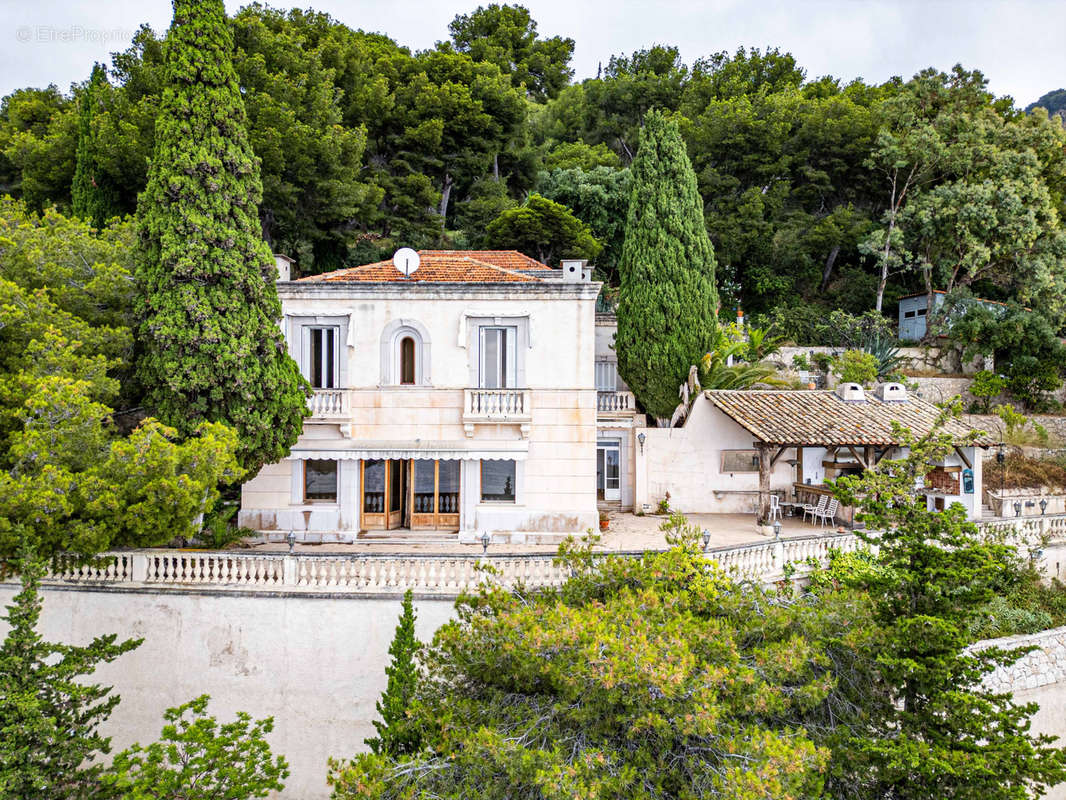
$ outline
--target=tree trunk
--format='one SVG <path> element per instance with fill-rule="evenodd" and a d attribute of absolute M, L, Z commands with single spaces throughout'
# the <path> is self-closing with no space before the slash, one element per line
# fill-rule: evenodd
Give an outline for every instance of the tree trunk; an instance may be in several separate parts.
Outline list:
<path fill-rule="evenodd" d="M 827 258 L 823 273 L 822 279 L 820 287 L 820 291 L 825 291 L 830 281 L 833 267 L 840 250 L 840 245 L 836 244 L 831 250 Z"/>
<path fill-rule="evenodd" d="M 439 213 L 442 219 L 442 228 L 446 218 L 453 182 L 452 176 L 446 172 L 443 182 Z"/>
<path fill-rule="evenodd" d="M 758 523 L 762 525 L 769 524 L 771 503 L 770 496 L 770 481 L 772 468 L 771 461 L 772 456 L 770 446 L 758 443 L 757 448 L 759 455 L 759 500 Z"/>
<path fill-rule="evenodd" d="M 498 157 L 498 153 L 494 154 L 493 161 L 493 177 L 495 182 L 499 182 L 500 178 L 499 170 Z"/>

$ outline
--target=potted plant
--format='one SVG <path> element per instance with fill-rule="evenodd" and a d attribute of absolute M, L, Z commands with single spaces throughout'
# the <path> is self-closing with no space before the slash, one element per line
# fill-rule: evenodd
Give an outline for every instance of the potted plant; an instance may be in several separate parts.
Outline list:
<path fill-rule="evenodd" d="M 609 520 L 608 516 L 606 512 L 600 509 L 599 514 L 599 525 L 601 531 L 606 531 L 609 526 Z"/>

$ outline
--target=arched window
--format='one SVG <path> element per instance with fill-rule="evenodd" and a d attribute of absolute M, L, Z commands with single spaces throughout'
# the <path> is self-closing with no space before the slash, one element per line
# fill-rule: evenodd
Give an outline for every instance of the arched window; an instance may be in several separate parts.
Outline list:
<path fill-rule="evenodd" d="M 404 336 L 400 343 L 400 383 L 404 385 L 412 385 L 416 383 L 416 344 L 414 338 L 410 336 Z"/>
<path fill-rule="evenodd" d="M 430 386 L 430 342 L 428 330 L 418 321 L 410 319 L 398 319 L 388 323 L 382 331 L 381 342 L 381 385 L 390 386 Z"/>

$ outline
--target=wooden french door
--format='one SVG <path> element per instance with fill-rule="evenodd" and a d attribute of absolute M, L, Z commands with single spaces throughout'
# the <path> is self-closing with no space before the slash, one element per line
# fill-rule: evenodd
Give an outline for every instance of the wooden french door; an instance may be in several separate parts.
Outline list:
<path fill-rule="evenodd" d="M 363 460 L 361 473 L 362 527 L 367 530 L 391 530 L 403 528 L 427 530 L 459 530 L 460 462 L 456 460 L 441 461 L 435 460 Z"/>

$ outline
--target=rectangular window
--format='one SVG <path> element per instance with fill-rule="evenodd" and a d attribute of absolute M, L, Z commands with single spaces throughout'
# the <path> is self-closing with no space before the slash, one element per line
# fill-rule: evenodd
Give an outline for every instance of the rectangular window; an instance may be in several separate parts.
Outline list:
<path fill-rule="evenodd" d="M 495 389 L 515 387 L 516 381 L 515 376 L 517 327 L 481 327 L 480 332 L 480 388 Z"/>
<path fill-rule="evenodd" d="M 481 502 L 515 503 L 516 462 L 512 460 L 481 461 Z"/>
<path fill-rule="evenodd" d="M 759 471 L 760 456 L 757 450 L 723 450 L 721 461 L 721 473 L 750 473 Z"/>
<path fill-rule="evenodd" d="M 606 392 L 613 392 L 617 391 L 617 366 L 615 362 L 604 361 L 595 363 L 595 373 L 596 387 L 597 391 Z"/>
<path fill-rule="evenodd" d="M 337 502 L 338 472 L 338 462 L 333 460 L 305 460 L 304 465 L 305 472 L 304 479 L 304 501 L 324 501 Z"/>
<path fill-rule="evenodd" d="M 313 388 L 322 389 L 336 388 L 337 384 L 337 354 L 338 327 L 317 327 L 305 326 L 305 335 L 308 339 L 307 360 L 307 377 Z"/>
<path fill-rule="evenodd" d="M 917 310 L 917 316 L 926 316 L 927 314 L 927 309 L 923 308 L 921 308 Z"/>
<path fill-rule="evenodd" d="M 438 501 L 439 505 L 438 512 L 444 514 L 459 514 L 460 470 L 461 462 L 457 460 L 444 460 L 439 462 L 439 490 Z"/>
<path fill-rule="evenodd" d="M 904 318 L 908 319 L 913 318 L 917 315 L 916 314 L 915 310 L 911 310 L 909 311 L 905 311 L 904 316 Z"/>
<path fill-rule="evenodd" d="M 381 514 L 385 512 L 385 492 L 386 462 L 382 460 L 367 460 L 364 465 L 363 481 L 364 513 Z"/>
<path fill-rule="evenodd" d="M 437 512 L 435 508 L 436 460 L 414 460 L 414 491 L 413 495 L 414 513 L 423 514 L 432 514 Z"/>

